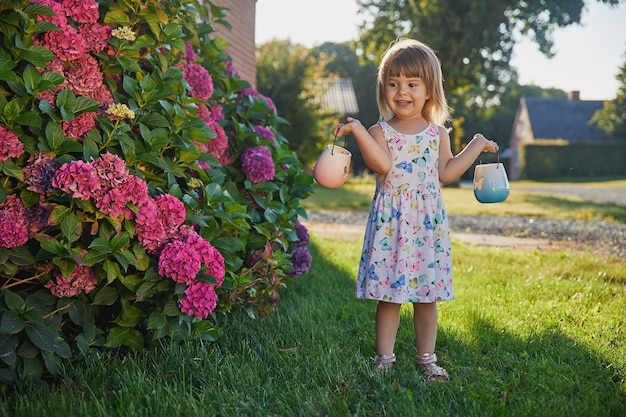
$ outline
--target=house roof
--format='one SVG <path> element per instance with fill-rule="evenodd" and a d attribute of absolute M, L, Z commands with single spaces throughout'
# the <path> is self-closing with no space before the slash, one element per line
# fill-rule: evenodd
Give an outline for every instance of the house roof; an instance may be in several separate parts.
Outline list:
<path fill-rule="evenodd" d="M 320 103 L 325 111 L 336 112 L 346 114 L 357 114 L 359 110 L 352 82 L 350 78 L 320 78 L 315 81 L 316 97 L 316 101 Z"/>
<path fill-rule="evenodd" d="M 589 121 L 597 110 L 603 109 L 603 101 L 590 101 L 574 100 L 566 98 L 559 99 L 532 98 L 528 96 L 525 101 L 533 133 L 534 139 L 565 139 L 571 141 L 608 140 L 609 136 L 595 125 L 590 125 Z"/>

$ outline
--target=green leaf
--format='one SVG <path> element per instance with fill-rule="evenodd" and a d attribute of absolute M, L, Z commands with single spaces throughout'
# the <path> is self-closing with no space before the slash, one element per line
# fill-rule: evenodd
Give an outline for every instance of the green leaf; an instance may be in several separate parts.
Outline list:
<path fill-rule="evenodd" d="M 50 150 L 59 150 L 65 140 L 63 131 L 57 122 L 50 121 L 46 126 L 45 133 L 46 143 Z"/>
<path fill-rule="evenodd" d="M 28 323 L 26 326 L 26 333 L 28 337 L 33 344 L 40 349 L 44 351 L 52 351 L 54 347 L 54 343 L 57 333 L 56 331 L 48 327 L 42 323 Z"/>
<path fill-rule="evenodd" d="M 23 181 L 24 175 L 24 173 L 22 169 L 16 165 L 13 161 L 9 160 L 8 160 L 0 164 L 2 167 L 2 171 L 5 175 L 18 179 L 19 181 Z"/>
<path fill-rule="evenodd" d="M 63 358 L 67 359 L 71 358 L 72 354 L 70 346 L 65 341 L 61 340 L 55 343 L 54 348 L 54 353 L 60 357 Z"/>
<path fill-rule="evenodd" d="M 53 60 L 55 56 L 51 51 L 44 47 L 36 45 L 30 45 L 27 50 L 18 50 L 17 55 L 21 58 L 29 62 L 37 67 L 43 67 L 49 62 Z"/>
<path fill-rule="evenodd" d="M 96 143 L 89 134 L 83 140 L 83 160 L 89 160 L 92 158 L 96 159 L 99 155 L 98 147 Z"/>
<path fill-rule="evenodd" d="M 26 305 L 24 299 L 20 295 L 13 292 L 9 290 L 3 290 L 4 297 L 4 301 L 9 310 L 20 313 L 23 312 Z"/>
<path fill-rule="evenodd" d="M 110 330 L 107 336 L 105 346 L 110 348 L 114 347 L 127 346 L 131 348 L 139 350 L 143 349 L 144 345 L 144 339 L 142 334 L 138 331 L 130 328 L 119 327 L 115 327 Z"/>
<path fill-rule="evenodd" d="M 96 112 L 100 106 L 99 102 L 90 98 L 84 97 L 77 97 L 75 105 L 73 110 L 76 115 L 87 112 Z"/>
<path fill-rule="evenodd" d="M 43 374 L 43 368 L 41 360 L 37 357 L 33 358 L 28 358 L 23 360 L 22 364 L 22 368 L 19 373 L 20 379 L 25 380 L 36 380 L 40 379 Z"/>
<path fill-rule="evenodd" d="M 21 246 L 19 247 L 11 248 L 9 251 L 9 261 L 18 266 L 26 266 L 31 265 L 36 261 L 26 246 Z"/>
<path fill-rule="evenodd" d="M 27 90 L 30 94 L 33 94 L 37 88 L 42 78 L 41 74 L 31 65 L 28 65 L 24 70 L 23 74 L 23 78 L 25 86 Z"/>
<path fill-rule="evenodd" d="M 19 115 L 15 120 L 18 124 L 37 128 L 41 127 L 42 120 L 41 116 L 36 113 L 32 111 L 27 111 Z"/>
<path fill-rule="evenodd" d="M 25 320 L 20 317 L 16 312 L 12 311 L 6 311 L 2 316 L 0 323 L 0 333 L 8 335 L 20 333 L 24 329 L 25 325 Z"/>
<path fill-rule="evenodd" d="M 118 300 L 119 296 L 119 291 L 115 288 L 111 286 L 106 286 L 99 290 L 96 294 L 92 303 L 94 305 L 112 305 Z"/>
<path fill-rule="evenodd" d="M 77 216 L 73 213 L 68 213 L 65 217 L 61 223 L 61 230 L 63 234 L 68 240 L 69 244 L 75 241 L 82 235 L 82 225 L 79 220 Z"/>
<path fill-rule="evenodd" d="M 148 326 L 147 328 L 151 330 L 164 328 L 167 323 L 166 315 L 165 315 L 163 311 L 154 310 L 150 315 L 148 321 Z"/>
<path fill-rule="evenodd" d="M 103 268 L 104 270 L 107 274 L 107 283 L 111 283 L 112 282 L 118 277 L 122 276 L 121 271 L 118 264 L 108 259 L 103 263 Z"/>
<path fill-rule="evenodd" d="M 4 112 L 4 117 L 9 121 L 16 119 L 19 115 L 21 111 L 19 105 L 16 100 L 12 100 L 7 103 L 4 107 L 3 114 Z"/>
<path fill-rule="evenodd" d="M 114 235 L 110 243 L 111 250 L 112 252 L 116 252 L 120 250 L 129 246 L 130 242 L 130 238 L 128 234 L 124 232 Z"/>
<path fill-rule="evenodd" d="M 104 22 L 107 25 L 112 27 L 123 26 L 130 26 L 130 22 L 129 18 L 125 12 L 117 10 L 113 10 L 115 11 L 110 11 L 105 15 Z"/>
<path fill-rule="evenodd" d="M 50 218 L 50 219 L 53 224 L 57 224 L 61 223 L 66 216 L 71 212 L 71 208 L 61 205 L 55 205 L 51 213 Z"/>
<path fill-rule="evenodd" d="M 112 250 L 108 240 L 103 237 L 97 237 L 97 238 L 93 240 L 91 244 L 89 245 L 89 249 L 91 249 L 97 252 L 104 253 L 108 254 L 112 252 Z"/>

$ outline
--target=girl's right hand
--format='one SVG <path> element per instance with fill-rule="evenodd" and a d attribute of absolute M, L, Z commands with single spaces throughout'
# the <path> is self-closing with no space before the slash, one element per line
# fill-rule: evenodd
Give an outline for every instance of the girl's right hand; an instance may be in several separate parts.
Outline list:
<path fill-rule="evenodd" d="M 342 137 L 350 134 L 358 127 L 362 127 L 361 122 L 357 119 L 351 117 L 347 117 L 347 124 L 340 123 L 335 127 L 334 132 L 335 137 Z"/>

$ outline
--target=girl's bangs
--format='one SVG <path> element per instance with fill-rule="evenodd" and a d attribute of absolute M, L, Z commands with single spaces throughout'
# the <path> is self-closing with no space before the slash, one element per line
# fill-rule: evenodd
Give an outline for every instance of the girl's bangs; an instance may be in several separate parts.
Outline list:
<path fill-rule="evenodd" d="M 393 77 L 404 76 L 408 78 L 417 78 L 424 79 L 427 72 L 424 66 L 424 56 L 415 56 L 415 54 L 411 53 L 407 50 L 404 50 L 394 57 L 389 64 L 388 72 L 388 77 Z"/>

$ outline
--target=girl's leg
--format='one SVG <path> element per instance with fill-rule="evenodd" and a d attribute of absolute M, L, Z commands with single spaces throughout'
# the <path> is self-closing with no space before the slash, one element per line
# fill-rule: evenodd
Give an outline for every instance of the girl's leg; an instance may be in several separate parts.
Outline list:
<path fill-rule="evenodd" d="M 438 326 L 438 313 L 436 303 L 413 303 L 414 309 L 414 325 L 417 351 L 418 355 L 429 354 L 434 353 L 436 342 Z"/>
<path fill-rule="evenodd" d="M 376 349 L 378 355 L 382 355 L 389 356 L 393 355 L 396 336 L 400 320 L 400 310 L 401 304 L 384 302 L 380 301 L 377 308 L 376 315 Z"/>
<path fill-rule="evenodd" d="M 443 382 L 448 381 L 450 377 L 446 370 L 436 364 L 437 358 L 434 352 L 437 338 L 438 320 L 438 313 L 436 303 L 414 303 L 414 326 L 416 339 L 417 355 L 417 364 L 428 380 Z"/>

